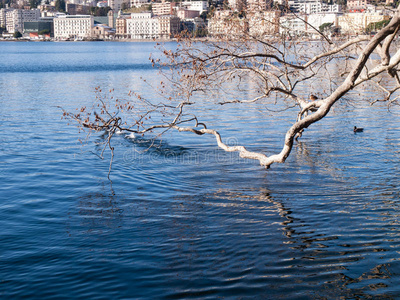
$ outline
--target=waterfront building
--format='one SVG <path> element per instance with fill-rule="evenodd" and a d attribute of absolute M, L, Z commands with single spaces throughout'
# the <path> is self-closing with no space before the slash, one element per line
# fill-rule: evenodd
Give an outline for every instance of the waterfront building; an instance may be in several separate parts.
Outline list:
<path fill-rule="evenodd" d="M 181 20 L 182 29 L 185 31 L 195 33 L 193 34 L 198 35 L 202 36 L 206 35 L 206 29 L 207 27 L 205 22 L 202 18 L 198 17 L 197 17 L 193 19 L 189 19 Z"/>
<path fill-rule="evenodd" d="M 50 35 L 53 35 L 53 18 L 42 18 L 37 21 L 34 21 L 24 22 L 24 31 L 23 33 L 28 35 L 31 37 L 38 37 L 41 32 L 47 31 L 46 36 L 50 37 Z"/>
<path fill-rule="evenodd" d="M 119 11 L 115 19 L 116 38 L 127 38 L 127 19 L 129 19 L 131 18 L 131 14 L 123 14 L 122 11 Z"/>
<path fill-rule="evenodd" d="M 180 31 L 180 20 L 178 17 L 171 15 L 165 15 L 161 16 L 158 16 L 157 18 L 159 22 L 159 37 L 163 39 L 168 39 L 172 37 Z"/>
<path fill-rule="evenodd" d="M 147 13 L 132 13 L 130 18 L 125 19 L 126 25 L 126 35 L 133 39 L 148 39 L 159 38 L 168 39 L 172 37 L 180 31 L 180 20 L 178 17 L 171 15 L 154 16 L 149 12 Z M 117 34 L 120 35 L 123 30 L 124 18 L 119 18 L 118 22 L 119 26 L 117 28 Z"/>
<path fill-rule="evenodd" d="M 89 15 L 60 15 L 54 19 L 54 36 L 56 39 L 77 38 L 86 38 L 90 37 L 92 32 L 92 28 L 94 25 L 94 20 L 93 16 Z"/>
<path fill-rule="evenodd" d="M 127 37 L 127 25 L 126 18 L 120 17 L 119 16 L 116 20 L 116 27 L 115 25 L 116 32 L 116 36 L 120 38 L 124 38 Z"/>
<path fill-rule="evenodd" d="M 1 9 L 0 10 L 0 27 L 6 27 L 6 16 L 7 12 L 14 10 L 15 9 L 9 8 L 3 8 Z"/>
<path fill-rule="evenodd" d="M 18 31 L 22 33 L 24 29 L 24 22 L 36 21 L 39 20 L 40 16 L 40 10 L 38 9 L 26 10 L 18 9 L 14 9 L 6 12 L 6 30 L 10 33 L 14 33 Z"/>
<path fill-rule="evenodd" d="M 99 25 L 95 25 L 92 29 L 92 37 L 99 39 L 110 39 L 114 38 L 116 32 L 114 31 L 116 30 L 105 24 L 97 24 Z"/>
<path fill-rule="evenodd" d="M 130 18 L 126 20 L 126 32 L 129 37 L 133 39 L 150 39 L 159 37 L 159 23 L 158 19 L 153 17 L 151 12 L 146 13 L 132 13 Z"/>
<path fill-rule="evenodd" d="M 366 28 L 370 23 L 374 23 L 379 22 L 385 20 L 389 20 L 390 18 L 389 16 L 378 13 L 347 13 L 338 18 L 338 25 L 340 28 L 342 34 L 357 34 L 364 33 Z"/>

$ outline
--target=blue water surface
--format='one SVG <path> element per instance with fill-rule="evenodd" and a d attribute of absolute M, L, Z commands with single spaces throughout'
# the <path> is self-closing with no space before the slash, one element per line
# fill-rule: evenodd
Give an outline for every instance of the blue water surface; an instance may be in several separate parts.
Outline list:
<path fill-rule="evenodd" d="M 287 162 L 265 170 L 254 161 L 245 160 L 217 148 L 213 137 L 170 132 L 159 141 L 159 147 L 147 150 L 146 137 L 131 140 L 121 135 L 113 141 L 116 150 L 110 182 L 107 178 L 109 167 L 109 152 L 103 160 L 99 158 L 101 134 L 95 134 L 85 141 L 85 135 L 63 118 L 60 106 L 68 110 L 95 103 L 95 87 L 113 89 L 117 96 L 124 97 L 132 90 L 143 92 L 155 100 L 157 96 L 141 78 L 155 83 L 160 77 L 147 58 L 156 51 L 154 43 L 81 42 L 77 43 L 30 43 L 2 42 L 0 49 L 0 298 L 5 299 L 29 298 L 34 299 L 220 299 L 396 299 L 400 297 L 399 274 L 400 219 L 399 208 L 400 130 L 398 110 L 388 111 L 385 106 L 368 106 L 357 93 L 352 94 L 354 105 L 339 102 L 327 118 L 309 128 L 294 148 Z M 282 117 L 263 113 L 258 105 L 249 105 L 239 109 L 234 106 L 200 107 L 198 113 L 210 126 L 219 130 L 230 144 L 243 144 L 254 150 L 275 154 L 282 147 L 283 135 L 296 115 L 288 111 L 282 115 L 289 120 L 282 125 Z M 353 125 L 366 128 L 362 135 L 351 132 Z M 174 42 L 166 46 L 174 49 Z M 370 97 L 373 90 L 365 90 Z"/>

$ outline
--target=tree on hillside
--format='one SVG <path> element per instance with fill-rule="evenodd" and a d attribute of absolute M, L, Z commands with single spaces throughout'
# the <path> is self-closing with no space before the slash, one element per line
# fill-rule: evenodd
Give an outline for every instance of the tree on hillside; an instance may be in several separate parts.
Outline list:
<path fill-rule="evenodd" d="M 55 3 L 55 7 L 56 11 L 61 12 L 65 12 L 66 6 L 65 0 L 56 0 Z"/>
<path fill-rule="evenodd" d="M 32 9 L 37 8 L 40 3 L 40 1 L 38 0 L 29 0 L 30 8 Z"/>
<path fill-rule="evenodd" d="M 111 9 L 111 7 L 99 7 L 95 6 L 97 7 L 90 7 L 90 14 L 94 16 L 107 16 L 108 13 Z"/>
<path fill-rule="evenodd" d="M 249 31 L 246 23 L 241 20 L 225 18 L 226 23 L 232 25 L 220 39 L 216 35 L 212 41 L 199 42 L 188 39 L 181 39 L 175 52 L 162 48 L 163 57 L 155 57 L 151 59 L 155 66 L 160 66 L 166 80 L 160 83 L 159 99 L 145 99 L 135 91 L 129 92 L 128 99 L 115 99 L 100 92 L 95 108 L 82 107 L 78 113 L 64 112 L 64 116 L 76 120 L 83 129 L 91 131 L 106 130 L 105 146 L 113 150 L 111 143 L 115 133 L 121 131 L 159 136 L 167 131 L 190 132 L 195 136 L 210 135 L 214 136 L 219 147 L 227 152 L 238 152 L 242 158 L 258 160 L 261 165 L 268 168 L 275 163 L 283 163 L 288 158 L 296 139 L 303 135 L 308 127 L 327 116 L 334 105 L 353 89 L 361 88 L 364 84 L 376 86 L 376 97 L 371 104 L 384 100 L 389 106 L 398 104 L 400 85 L 399 69 L 400 55 L 400 48 L 396 46 L 396 39 L 400 24 L 400 10 L 397 9 L 390 23 L 379 31 L 374 37 L 360 36 L 353 39 L 332 41 L 321 33 L 322 41 L 312 43 L 291 38 L 293 33 L 287 28 L 280 37 L 270 36 Z M 205 103 L 210 107 L 225 105 L 234 106 L 240 111 L 243 105 L 261 104 L 266 113 L 274 110 L 276 114 L 284 110 L 294 111 L 290 127 L 287 118 L 281 122 L 287 129 L 281 150 L 276 153 L 253 152 L 246 149 L 245 145 L 231 146 L 225 143 L 221 133 L 205 124 L 203 120 L 197 116 L 192 108 Z M 269 28 L 278 24 L 270 24 Z"/>

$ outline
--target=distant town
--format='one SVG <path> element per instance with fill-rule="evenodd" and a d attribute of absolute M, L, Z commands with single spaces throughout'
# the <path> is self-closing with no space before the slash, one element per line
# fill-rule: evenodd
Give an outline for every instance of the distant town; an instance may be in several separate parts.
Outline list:
<path fill-rule="evenodd" d="M 299 36 L 312 38 L 318 36 L 318 31 L 330 36 L 372 34 L 388 23 L 393 13 L 395 4 L 393 0 L 368 2 L 364 0 L 340 0 L 327 2 L 316 0 L 281 0 L 274 2 L 267 0 L 232 0 L 184 1 L 178 2 L 138 0 L 41 0 L 0 0 L 0 40 L 51 40 L 55 41 L 106 40 L 168 40 L 183 35 L 199 38 L 207 38 L 245 34 L 255 37 L 269 35 L 274 36 L 285 35 L 291 37 Z"/>

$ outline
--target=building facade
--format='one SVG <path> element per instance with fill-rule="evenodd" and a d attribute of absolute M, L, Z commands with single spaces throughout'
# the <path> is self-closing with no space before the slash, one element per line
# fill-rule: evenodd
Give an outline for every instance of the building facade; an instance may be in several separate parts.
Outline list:
<path fill-rule="evenodd" d="M 24 29 L 24 22 L 27 22 L 38 21 L 40 17 L 40 10 L 38 9 L 26 10 L 19 9 L 15 9 L 6 12 L 6 30 L 10 33 L 14 33 L 18 31 L 22 33 Z"/>
<path fill-rule="evenodd" d="M 253 12 L 266 11 L 266 10 L 271 8 L 272 6 L 272 1 L 260 0 L 247 0 L 247 11 Z"/>
<path fill-rule="evenodd" d="M 163 15 L 165 16 L 160 16 L 158 17 L 159 25 L 159 37 L 163 39 L 167 39 L 171 38 L 180 31 L 180 20 L 178 17 L 171 15 Z"/>
<path fill-rule="evenodd" d="M 367 8 L 367 1 L 365 0 L 347 0 L 347 9 L 350 10 L 362 10 Z"/>
<path fill-rule="evenodd" d="M 192 10 L 184 9 L 181 8 L 177 10 L 177 17 L 181 19 L 182 20 L 189 19 L 193 19 L 197 17 L 199 17 L 200 14 L 199 11 L 195 10 Z"/>
<path fill-rule="evenodd" d="M 120 17 L 118 17 L 115 22 L 116 24 L 115 28 L 116 30 L 116 34 L 117 36 L 123 38 L 121 37 L 126 37 L 127 33 L 127 23 L 126 18 Z"/>
<path fill-rule="evenodd" d="M 338 18 L 338 25 L 340 28 L 342 34 L 359 34 L 364 32 L 368 25 L 371 23 L 379 22 L 385 20 L 389 20 L 390 17 L 382 14 L 376 13 L 348 13 Z"/>
<path fill-rule="evenodd" d="M 315 27 L 318 31 L 321 25 L 329 23 L 334 27 L 338 27 L 338 18 L 344 14 L 340 13 L 319 13 L 317 14 L 313 14 L 308 16 L 308 23 L 313 26 L 308 26 L 308 33 L 314 34 L 318 34 L 318 32 L 314 29 Z"/>
<path fill-rule="evenodd" d="M 207 12 L 208 10 L 208 2 L 206 1 L 183 1 L 180 6 L 189 10 L 199 11 L 199 15 L 200 14 L 203 12 Z"/>
<path fill-rule="evenodd" d="M 86 38 L 90 37 L 92 32 L 92 28 L 94 25 L 94 20 L 93 16 L 87 15 L 62 15 L 54 18 L 54 38 L 58 39 L 77 38 Z"/>
<path fill-rule="evenodd" d="M 308 14 L 312 14 L 324 12 L 340 12 L 342 11 L 342 7 L 340 5 L 336 4 L 329 5 L 320 1 L 305 1 L 296 0 L 292 1 L 289 1 L 289 6 L 291 11 L 296 12 Z"/>
<path fill-rule="evenodd" d="M 66 3 L 66 12 L 70 15 L 86 15 L 90 13 L 90 6 L 79 4 Z"/>
<path fill-rule="evenodd" d="M 252 36 L 256 36 L 261 37 L 267 35 L 274 35 L 279 33 L 279 23 L 281 12 L 276 10 L 269 11 L 265 11 L 253 12 L 247 14 L 247 18 L 249 23 L 249 34 Z"/>
<path fill-rule="evenodd" d="M 39 19 L 41 20 L 37 21 L 24 22 L 24 34 L 29 34 L 30 36 L 34 35 L 39 36 L 39 34 L 41 34 L 45 32 L 45 34 L 49 36 L 53 34 L 53 19 Z"/>
<path fill-rule="evenodd" d="M 6 14 L 7 12 L 13 10 L 8 8 L 3 8 L 1 9 L 0 10 L 0 27 L 6 27 Z"/>
<path fill-rule="evenodd" d="M 214 16 L 209 20 L 208 27 L 208 31 L 209 35 L 219 37 L 224 37 L 233 39 L 244 34 L 248 34 L 248 21 L 243 18 L 241 19 L 236 16 L 230 11 L 219 11 L 215 12 Z"/>
<path fill-rule="evenodd" d="M 172 37 L 180 31 L 181 24 L 179 18 L 175 16 L 171 15 L 167 15 L 155 16 L 151 13 L 132 13 L 130 18 L 124 18 L 122 17 L 117 19 L 117 36 L 120 37 L 125 36 L 132 39 L 168 39 Z M 124 29 L 124 25 L 126 29 L 125 33 L 123 33 Z"/>
<path fill-rule="evenodd" d="M 157 16 L 162 15 L 171 15 L 174 13 L 174 9 L 175 3 L 173 2 L 164 2 L 160 3 L 153 3 L 152 6 L 152 10 L 153 14 Z"/>
<path fill-rule="evenodd" d="M 107 24 L 97 24 L 99 25 L 95 25 L 92 29 L 92 36 L 93 38 L 102 39 L 114 39 L 115 33 L 115 29 L 111 28 L 112 27 L 105 25 Z"/>
<path fill-rule="evenodd" d="M 295 16 L 291 15 L 287 15 L 280 17 L 280 21 L 279 32 L 281 35 L 285 35 L 289 37 L 303 35 L 307 33 L 309 27 L 308 24 L 308 15 L 304 14 Z"/>
<path fill-rule="evenodd" d="M 159 23 L 158 19 L 153 17 L 151 13 L 132 13 L 130 18 L 126 20 L 126 30 L 127 36 L 133 39 L 150 39 L 159 37 Z"/>

